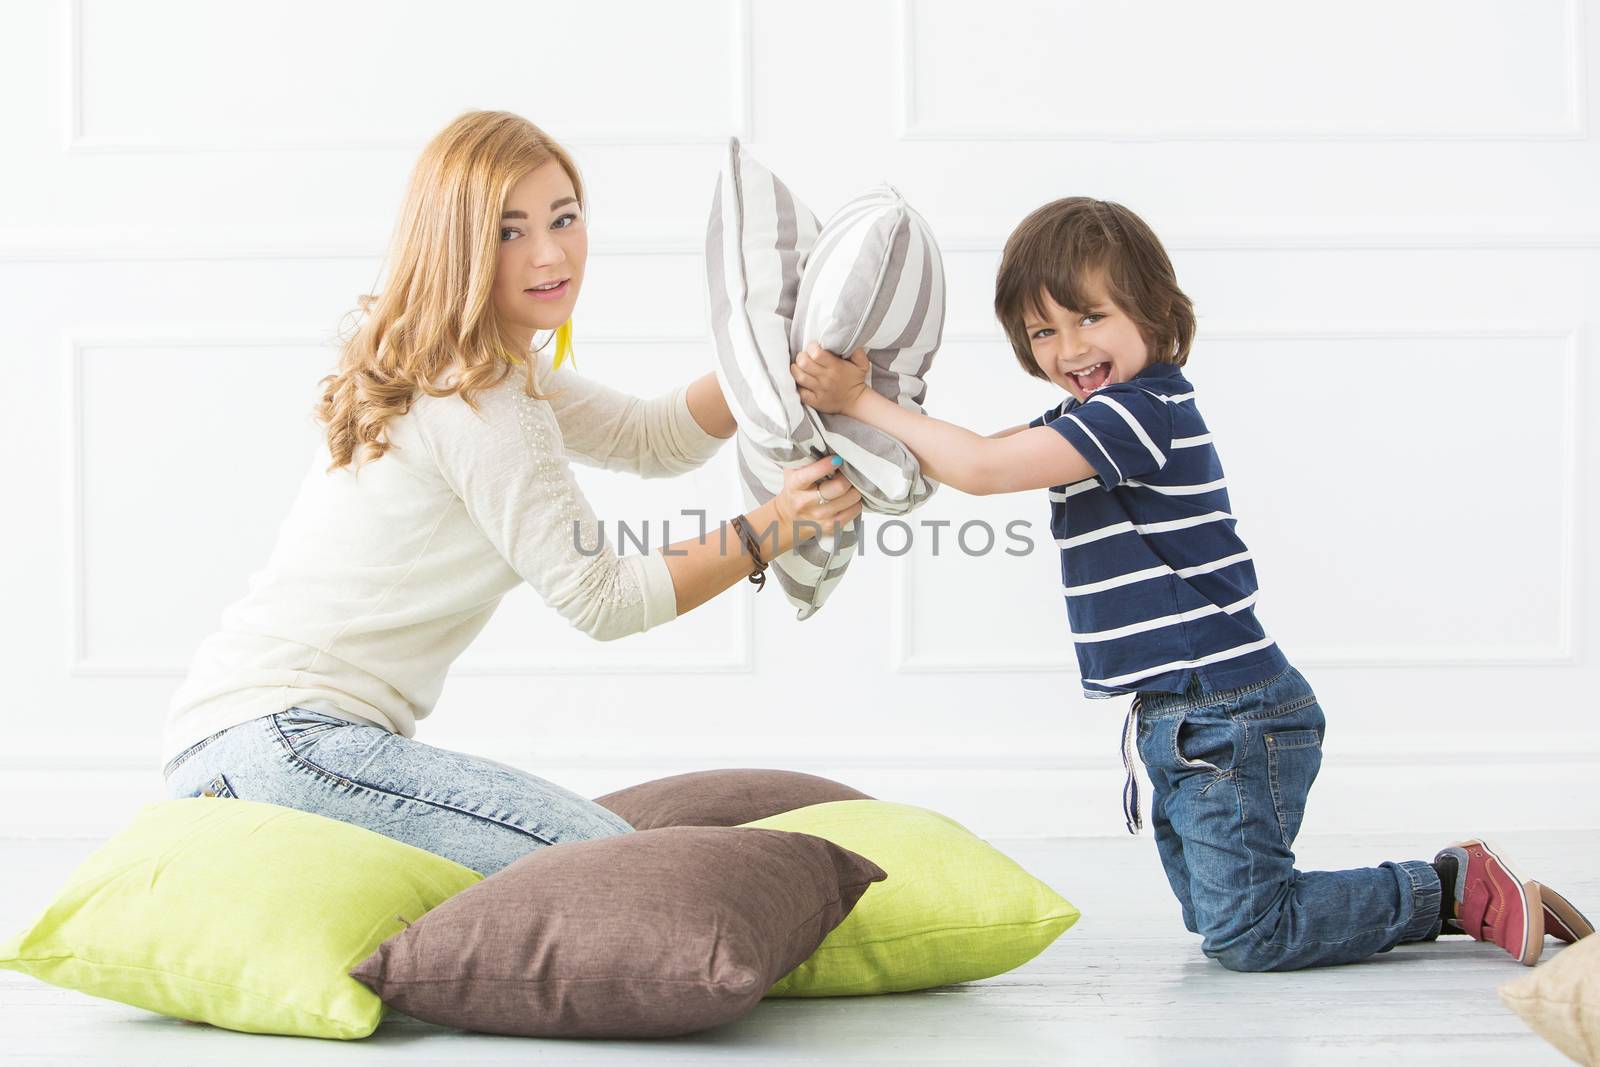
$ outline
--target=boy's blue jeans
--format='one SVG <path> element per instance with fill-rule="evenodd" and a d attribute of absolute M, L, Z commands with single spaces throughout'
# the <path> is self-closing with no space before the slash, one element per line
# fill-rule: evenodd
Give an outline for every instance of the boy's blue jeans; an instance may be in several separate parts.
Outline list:
<path fill-rule="evenodd" d="M 1202 951 L 1232 970 L 1283 970 L 1356 961 L 1400 943 L 1434 937 L 1439 929 L 1440 882 L 1429 862 L 1411 861 L 1337 872 L 1298 872 L 1292 847 L 1302 819 L 1306 797 L 1320 767 L 1325 717 L 1305 679 L 1292 667 L 1276 677 L 1228 692 L 1139 693 L 1137 745 L 1152 783 L 1151 819 L 1159 854 L 1189 930 L 1203 935 Z"/>

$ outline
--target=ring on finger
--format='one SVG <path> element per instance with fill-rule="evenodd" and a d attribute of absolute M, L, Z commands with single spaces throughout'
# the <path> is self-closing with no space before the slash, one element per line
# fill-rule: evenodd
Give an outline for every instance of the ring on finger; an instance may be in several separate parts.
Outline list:
<path fill-rule="evenodd" d="M 824 506 L 831 502 L 824 494 L 821 488 L 818 488 L 817 492 L 819 504 Z"/>

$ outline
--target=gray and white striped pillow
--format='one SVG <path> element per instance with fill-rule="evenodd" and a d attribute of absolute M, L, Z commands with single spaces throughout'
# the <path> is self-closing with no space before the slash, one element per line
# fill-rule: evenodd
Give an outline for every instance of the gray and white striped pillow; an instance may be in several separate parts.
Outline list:
<path fill-rule="evenodd" d="M 813 340 L 843 355 L 864 346 L 872 363 L 870 387 L 905 407 L 919 411 L 926 389 L 923 379 L 939 343 L 944 316 L 944 279 L 939 252 L 928 226 L 890 186 L 880 186 L 854 199 L 819 229 L 815 216 L 770 171 L 744 154 L 737 139 L 731 138 L 716 191 L 707 236 L 707 282 L 719 381 L 739 426 L 737 444 L 742 486 L 750 506 L 767 502 L 783 488 L 783 471 L 835 451 L 844 461 L 842 472 L 861 492 L 866 510 L 900 516 L 924 502 L 934 489 L 910 452 L 896 440 L 853 418 L 816 413 L 802 404 L 789 370 L 794 353 Z M 776 578 L 803 620 L 816 612 L 843 575 L 859 541 L 859 522 L 837 536 L 816 538 L 772 561 Z"/>
<path fill-rule="evenodd" d="M 827 221 L 805 265 L 790 333 L 790 346 L 796 353 L 815 340 L 826 350 L 844 355 L 865 347 L 870 361 L 868 387 L 900 405 L 919 412 L 927 390 L 924 378 L 942 339 L 945 288 L 941 257 L 930 228 L 891 185 L 882 185 L 857 196 Z M 874 512 L 902 515 L 927 500 L 935 485 L 922 476 L 916 459 L 898 440 L 847 415 L 812 413 L 822 424 L 824 439 L 844 458 L 847 470 Z"/>

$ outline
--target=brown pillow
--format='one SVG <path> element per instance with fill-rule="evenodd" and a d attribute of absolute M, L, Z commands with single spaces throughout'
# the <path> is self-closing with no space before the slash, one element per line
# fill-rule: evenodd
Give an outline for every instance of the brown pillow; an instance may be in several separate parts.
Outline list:
<path fill-rule="evenodd" d="M 734 826 L 820 803 L 874 798 L 843 784 L 808 774 L 774 769 L 728 769 L 686 773 L 646 782 L 596 798 L 597 802 L 641 830 L 672 826 Z"/>
<path fill-rule="evenodd" d="M 730 1022 L 752 1009 L 771 986 L 810 956 L 872 883 L 887 877 L 875 863 L 820 838 L 800 833 L 736 827 L 675 827 L 555 845 L 530 854 L 449 899 L 385 942 L 351 973 L 391 1007 L 412 1017 L 443 1025 L 499 1034 L 557 1037 L 650 1037 L 683 1034 Z"/>

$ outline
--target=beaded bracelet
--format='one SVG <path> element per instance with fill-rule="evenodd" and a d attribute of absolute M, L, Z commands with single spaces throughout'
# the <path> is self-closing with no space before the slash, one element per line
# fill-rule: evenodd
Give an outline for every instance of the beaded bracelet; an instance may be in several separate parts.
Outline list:
<path fill-rule="evenodd" d="M 747 576 L 747 580 L 757 586 L 758 592 L 764 589 L 766 579 L 765 570 L 768 565 L 761 555 L 759 544 L 743 515 L 736 515 L 729 521 L 740 538 L 743 546 L 755 562 L 755 569 Z"/>

